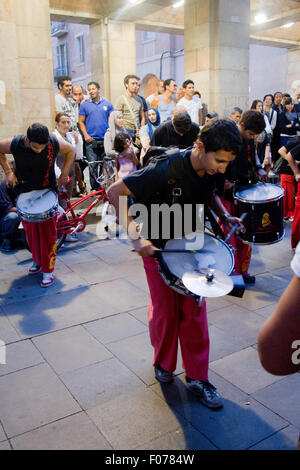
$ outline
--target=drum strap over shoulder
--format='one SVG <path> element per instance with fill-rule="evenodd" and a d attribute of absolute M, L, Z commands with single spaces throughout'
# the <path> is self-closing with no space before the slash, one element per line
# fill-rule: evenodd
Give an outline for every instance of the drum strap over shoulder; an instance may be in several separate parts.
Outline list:
<path fill-rule="evenodd" d="M 171 188 L 172 198 L 172 204 L 180 203 L 180 201 L 183 196 L 183 187 L 184 179 L 182 175 L 184 174 L 184 168 L 183 153 L 177 148 L 171 148 L 165 152 L 168 158 L 170 166 L 170 173 L 168 181 L 168 186 L 169 184 Z"/>

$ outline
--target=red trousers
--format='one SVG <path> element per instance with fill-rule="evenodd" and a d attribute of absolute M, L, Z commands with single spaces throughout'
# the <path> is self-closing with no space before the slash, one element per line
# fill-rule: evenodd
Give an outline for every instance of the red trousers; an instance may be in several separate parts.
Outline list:
<path fill-rule="evenodd" d="M 297 196 L 295 205 L 294 216 L 294 220 L 292 225 L 291 238 L 291 247 L 294 249 L 297 245 L 300 240 L 300 182 L 298 182 L 297 187 Z"/>
<path fill-rule="evenodd" d="M 35 223 L 22 220 L 22 222 L 26 235 L 27 242 L 31 251 L 33 260 L 37 265 L 41 267 L 43 273 L 50 273 L 54 271 L 56 256 L 57 232 L 57 218 L 56 216 L 43 222 Z"/>
<path fill-rule="evenodd" d="M 207 380 L 208 376 L 209 350 L 209 338 L 206 309 L 206 304 L 204 299 L 202 306 L 197 305 L 193 297 L 182 295 L 178 293 L 166 285 L 159 272 L 157 261 L 153 258 L 144 256 L 143 260 L 150 292 L 150 299 L 148 311 L 148 317 L 150 337 L 151 343 L 154 348 L 154 358 L 153 365 L 158 364 L 167 371 L 172 372 L 176 369 L 178 345 L 179 338 L 184 368 L 187 376 L 195 380 Z"/>
<path fill-rule="evenodd" d="M 235 251 L 234 258 L 235 265 L 234 269 L 234 273 L 243 275 L 248 274 L 249 267 L 251 259 L 252 249 L 251 245 L 245 243 L 234 233 L 230 238 L 227 243 L 233 247 Z M 226 201 L 228 200 L 221 199 L 224 206 L 230 215 L 237 216 L 236 205 L 232 202 Z M 227 236 L 228 231 L 221 225 L 223 231 Z"/>
<path fill-rule="evenodd" d="M 280 177 L 280 182 L 281 186 L 284 190 L 283 205 L 283 217 L 285 218 L 294 216 L 295 200 L 295 180 L 294 175 L 289 175 L 281 174 Z"/>

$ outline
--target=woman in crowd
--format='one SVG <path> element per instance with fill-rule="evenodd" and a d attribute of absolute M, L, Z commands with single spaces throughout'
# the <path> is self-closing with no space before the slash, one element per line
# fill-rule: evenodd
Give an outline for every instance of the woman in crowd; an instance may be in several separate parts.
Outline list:
<path fill-rule="evenodd" d="M 121 111 L 112 111 L 109 117 L 109 127 L 104 136 L 104 148 L 106 155 L 110 156 L 113 158 L 117 156 L 117 153 L 114 148 L 114 142 L 116 135 L 120 132 L 127 132 L 124 126 L 123 115 Z"/>
<path fill-rule="evenodd" d="M 294 104 L 292 98 L 286 98 L 285 101 L 284 111 L 279 115 L 279 130 L 281 134 L 292 135 L 296 135 L 299 130 L 300 132 L 300 124 L 298 115 L 294 108 Z"/>
<path fill-rule="evenodd" d="M 147 151 L 150 145 L 150 143 L 153 133 L 155 130 L 160 124 L 160 115 L 158 109 L 154 107 L 151 107 L 147 112 L 147 123 L 146 125 L 141 127 L 140 132 L 140 138 L 142 146 L 141 159 L 141 161 L 143 157 Z"/>
<path fill-rule="evenodd" d="M 273 132 L 276 126 L 277 120 L 277 113 L 273 108 L 274 97 L 270 94 L 268 94 L 264 96 L 263 103 L 263 110 L 264 114 L 267 118 L 271 128 L 273 135 Z"/>
<path fill-rule="evenodd" d="M 264 115 L 265 122 L 266 126 L 264 131 L 256 137 L 255 141 L 256 145 L 257 154 L 259 158 L 260 162 L 266 170 L 268 172 L 271 168 L 272 162 L 272 158 L 270 150 L 270 137 L 272 134 L 272 130 L 268 119 L 266 115 Z M 251 109 L 263 113 L 263 102 L 260 100 L 254 100 L 251 106 Z"/>

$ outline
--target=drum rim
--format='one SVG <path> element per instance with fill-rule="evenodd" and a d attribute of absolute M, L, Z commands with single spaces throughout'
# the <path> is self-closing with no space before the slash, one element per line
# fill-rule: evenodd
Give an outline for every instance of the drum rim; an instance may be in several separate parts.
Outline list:
<path fill-rule="evenodd" d="M 19 194 L 19 195 L 16 200 L 16 204 L 17 212 L 19 216 L 27 220 L 24 220 L 30 222 L 29 218 L 34 219 L 36 219 L 31 221 L 36 222 L 42 222 L 48 219 L 50 219 L 54 217 L 58 211 L 58 208 L 59 202 L 57 193 L 52 189 L 48 189 L 46 188 L 42 190 L 35 190 L 24 193 Z M 29 194 L 30 192 L 37 191 L 46 191 L 44 190 L 49 191 L 54 194 L 55 198 L 55 203 L 52 207 L 40 212 L 34 214 L 26 211 L 20 208 L 19 201 L 20 196 L 24 194 Z M 54 210 L 54 214 L 50 216 L 52 217 L 43 218 L 42 219 L 41 214 L 48 214 L 52 212 Z M 39 218 L 41 220 L 36 220 Z"/>
<path fill-rule="evenodd" d="M 269 185 L 275 186 L 280 192 L 281 194 L 275 197 L 262 200 L 252 200 L 246 199 L 237 195 L 241 192 L 254 187 L 258 185 L 255 185 L 249 185 L 249 187 L 242 190 L 243 191 L 238 191 L 234 194 L 234 198 L 238 201 L 245 203 L 254 204 L 264 204 L 268 203 L 275 202 L 283 198 L 284 194 L 284 190 L 279 186 L 275 184 L 271 183 L 266 183 Z M 263 186 L 261 185 L 259 185 L 259 186 Z"/>
<path fill-rule="evenodd" d="M 283 229 L 283 232 L 281 237 L 276 240 L 268 242 L 252 242 L 245 240 L 241 238 L 242 242 L 248 245 L 261 245 L 259 246 L 267 245 L 271 245 L 279 242 L 282 241 L 285 235 L 285 229 Z"/>

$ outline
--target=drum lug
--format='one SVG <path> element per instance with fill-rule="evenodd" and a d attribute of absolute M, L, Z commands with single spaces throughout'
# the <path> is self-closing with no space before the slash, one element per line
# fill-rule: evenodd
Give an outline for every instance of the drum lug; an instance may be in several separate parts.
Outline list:
<path fill-rule="evenodd" d="M 204 297 L 200 296 L 202 297 L 195 297 L 195 303 L 201 308 L 202 308 Z"/>
<path fill-rule="evenodd" d="M 253 235 L 252 240 L 253 243 L 255 243 L 255 235 Z"/>
<path fill-rule="evenodd" d="M 236 249 L 230 244 L 228 244 L 229 247 L 233 254 L 234 255 L 235 255 Z"/>

